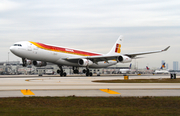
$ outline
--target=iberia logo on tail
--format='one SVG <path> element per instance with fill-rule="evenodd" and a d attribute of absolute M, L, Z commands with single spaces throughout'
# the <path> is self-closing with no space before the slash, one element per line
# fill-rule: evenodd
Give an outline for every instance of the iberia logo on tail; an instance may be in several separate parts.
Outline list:
<path fill-rule="evenodd" d="M 115 51 L 116 53 L 120 53 L 121 51 L 120 47 L 121 49 L 121 44 L 116 44 L 116 48 Z"/>

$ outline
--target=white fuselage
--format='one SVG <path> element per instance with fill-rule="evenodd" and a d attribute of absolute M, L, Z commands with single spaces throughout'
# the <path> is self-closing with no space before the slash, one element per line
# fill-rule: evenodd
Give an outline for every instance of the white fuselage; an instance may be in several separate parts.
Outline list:
<path fill-rule="evenodd" d="M 154 74 L 169 74 L 169 71 L 167 70 L 155 70 Z"/>
<path fill-rule="evenodd" d="M 72 61 L 65 60 L 64 58 L 75 57 L 80 57 L 80 55 L 70 54 L 71 53 L 75 51 L 75 49 L 65 48 L 66 47 L 61 47 L 59 48 L 63 48 L 64 50 L 63 52 L 59 52 L 55 49 L 59 47 L 60 46 L 54 46 L 50 45 L 52 49 L 49 49 L 45 47 L 44 49 L 41 48 L 36 45 L 35 45 L 28 41 L 24 41 L 22 42 L 18 42 L 14 44 L 14 45 L 10 47 L 11 52 L 17 56 L 23 58 L 28 58 L 26 59 L 37 61 L 41 61 L 55 63 L 55 64 L 63 66 L 63 65 L 70 66 L 75 66 L 80 67 L 80 66 L 77 61 L 72 62 Z M 97 63 L 93 63 L 93 64 L 88 67 L 90 68 L 101 68 L 106 67 L 117 64 L 117 61 L 113 61 L 111 60 L 107 62 L 109 63 L 102 61 Z M 87 51 L 78 50 L 78 51 L 85 52 Z M 94 54 L 101 55 L 103 54 L 94 53 Z M 93 54 L 92 51 L 91 53 Z M 45 45 L 47 45 L 46 43 Z"/>
<path fill-rule="evenodd" d="M 122 74 L 126 74 L 131 72 L 131 69 L 121 69 L 119 70 Z"/>

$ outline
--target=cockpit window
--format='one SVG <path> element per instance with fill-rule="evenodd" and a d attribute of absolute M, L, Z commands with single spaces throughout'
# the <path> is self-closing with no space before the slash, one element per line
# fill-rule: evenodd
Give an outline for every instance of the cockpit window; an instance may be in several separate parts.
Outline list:
<path fill-rule="evenodd" d="M 22 47 L 22 45 L 20 44 L 14 44 L 14 46 L 18 46 Z"/>

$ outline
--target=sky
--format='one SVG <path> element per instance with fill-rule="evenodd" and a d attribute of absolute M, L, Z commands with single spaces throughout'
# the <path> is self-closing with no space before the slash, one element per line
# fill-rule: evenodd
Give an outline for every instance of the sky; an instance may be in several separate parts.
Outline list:
<path fill-rule="evenodd" d="M 161 65 L 161 61 L 164 60 L 168 65 L 169 69 L 173 69 L 173 61 L 178 61 L 180 65 L 180 61 L 180 14 L 180 1 L 176 0 L 97 0 L 86 1 L 82 0 L 12 0 L 0 0 L 0 37 L 1 43 L 0 52 L 1 54 L 0 61 L 7 61 L 9 56 L 9 61 L 21 61 L 21 59 L 17 57 L 10 52 L 9 47 L 14 43 L 20 41 L 32 41 L 45 43 L 79 49 L 91 51 L 105 54 L 108 53 L 115 42 L 120 35 L 124 35 L 124 41 L 122 47 L 122 53 L 129 53 L 161 50 L 169 46 L 171 46 L 168 51 L 162 53 L 140 56 L 144 58 L 133 60 L 132 63 L 137 65 L 140 68 L 145 68 L 145 66 L 149 66 L 151 68 L 159 68 Z"/>

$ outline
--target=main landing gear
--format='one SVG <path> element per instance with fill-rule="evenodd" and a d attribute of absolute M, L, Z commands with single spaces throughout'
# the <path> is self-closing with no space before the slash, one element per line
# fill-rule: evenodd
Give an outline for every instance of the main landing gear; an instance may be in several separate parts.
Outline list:
<path fill-rule="evenodd" d="M 87 68 L 83 70 L 83 73 L 86 73 L 86 76 L 93 76 L 92 72 L 89 72 L 91 71 Z"/>
<path fill-rule="evenodd" d="M 66 75 L 66 72 L 63 71 L 62 66 L 60 66 L 58 65 L 60 69 L 61 70 L 57 70 L 57 73 L 60 74 L 61 78 L 62 76 L 66 77 L 67 73 Z"/>
<path fill-rule="evenodd" d="M 73 67 L 73 73 L 75 74 L 79 74 L 79 68 L 77 67 Z"/>
<path fill-rule="evenodd" d="M 66 77 L 67 73 L 66 75 L 66 72 L 63 71 L 62 66 L 58 66 L 60 65 L 57 66 L 61 69 L 56 71 L 58 72 L 56 73 L 60 74 L 61 78 L 62 76 Z M 88 76 L 93 76 L 93 74 L 94 73 L 90 72 L 91 71 L 87 68 L 83 70 L 83 73 L 87 74 L 85 75 Z M 75 74 L 79 74 L 79 68 L 77 67 L 73 67 L 73 73 Z"/>
<path fill-rule="evenodd" d="M 86 76 L 93 76 L 92 72 L 89 72 L 91 71 L 87 68 L 83 70 L 83 73 L 86 73 Z M 73 73 L 75 74 L 79 74 L 79 68 L 77 67 L 73 67 Z"/>

